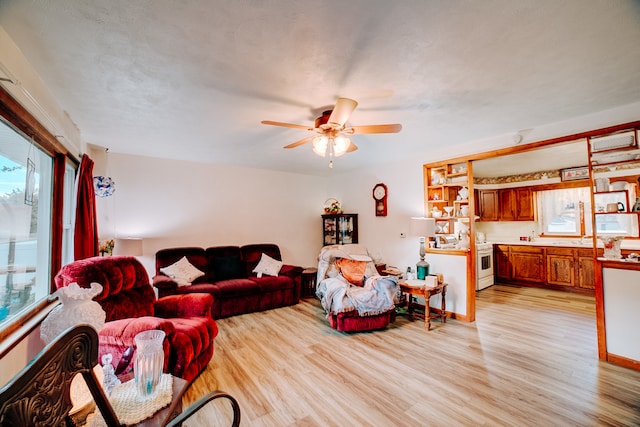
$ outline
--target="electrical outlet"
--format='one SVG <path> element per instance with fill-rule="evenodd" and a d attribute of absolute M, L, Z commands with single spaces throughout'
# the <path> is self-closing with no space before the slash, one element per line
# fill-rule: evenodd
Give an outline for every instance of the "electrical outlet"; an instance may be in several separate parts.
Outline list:
<path fill-rule="evenodd" d="M 402 238 L 406 238 L 406 233 L 402 232 L 400 234 L 401 239 Z"/>

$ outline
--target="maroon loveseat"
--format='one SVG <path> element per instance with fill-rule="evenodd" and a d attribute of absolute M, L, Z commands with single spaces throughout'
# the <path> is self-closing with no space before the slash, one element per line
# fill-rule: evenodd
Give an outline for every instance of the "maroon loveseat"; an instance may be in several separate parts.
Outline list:
<path fill-rule="evenodd" d="M 223 246 L 204 248 L 193 247 L 171 248 L 159 250 L 156 254 L 156 275 L 153 279 L 153 284 L 158 290 L 159 296 L 195 293 L 207 293 L 213 295 L 212 317 L 216 319 L 292 305 L 299 303 L 302 267 L 283 264 L 277 276 L 266 276 L 258 277 L 253 271 L 260 260 L 263 253 L 276 260 L 282 261 L 279 247 L 274 244 L 252 244 L 243 246 Z M 161 268 L 169 266 L 181 259 L 185 256 L 191 264 L 205 274 L 194 280 L 190 286 L 180 286 L 168 276 L 161 272 Z"/>
<path fill-rule="evenodd" d="M 103 285 L 103 291 L 93 299 L 98 302 L 106 313 L 106 322 L 99 334 L 99 361 L 105 353 L 112 353 L 114 366 L 120 361 L 125 350 L 134 344 L 134 336 L 139 332 L 152 329 L 164 330 L 166 336 L 164 344 L 165 358 L 165 371 L 190 381 L 205 369 L 214 352 L 214 339 L 218 332 L 217 324 L 210 315 L 213 302 L 211 295 L 205 294 L 175 295 L 157 300 L 147 272 L 140 262 L 134 257 L 114 256 L 110 257 L 97 257 L 76 261 L 65 266 L 55 276 L 56 287 L 60 288 L 75 282 L 81 287 L 90 288 L 92 281 Z M 132 362 L 129 371 L 134 366 Z"/>

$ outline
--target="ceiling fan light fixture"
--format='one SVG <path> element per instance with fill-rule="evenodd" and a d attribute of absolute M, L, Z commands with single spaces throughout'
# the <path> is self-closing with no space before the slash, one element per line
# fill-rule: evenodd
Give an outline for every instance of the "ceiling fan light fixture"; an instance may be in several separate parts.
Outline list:
<path fill-rule="evenodd" d="M 314 153 L 321 157 L 325 157 L 327 149 L 328 144 L 328 140 L 326 136 L 318 136 L 313 139 L 313 140 L 312 144 Z"/>
<path fill-rule="evenodd" d="M 333 141 L 333 147 L 334 157 L 338 157 L 346 153 L 351 143 L 351 142 L 348 137 L 341 136 L 337 136 Z"/>

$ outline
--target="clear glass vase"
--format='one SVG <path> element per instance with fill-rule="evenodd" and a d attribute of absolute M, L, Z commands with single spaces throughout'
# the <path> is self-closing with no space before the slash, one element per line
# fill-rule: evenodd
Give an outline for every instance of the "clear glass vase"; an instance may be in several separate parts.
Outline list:
<path fill-rule="evenodd" d="M 134 338 L 136 346 L 136 354 L 134 360 L 134 375 L 136 387 L 139 395 L 144 398 L 149 398 L 154 396 L 163 371 L 164 359 L 163 343 L 165 336 L 164 331 L 158 330 L 149 330 L 137 334 Z"/>

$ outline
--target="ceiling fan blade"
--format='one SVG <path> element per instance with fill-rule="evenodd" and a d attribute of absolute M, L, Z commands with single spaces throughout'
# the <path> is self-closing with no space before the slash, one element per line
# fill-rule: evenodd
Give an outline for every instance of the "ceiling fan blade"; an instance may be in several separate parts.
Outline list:
<path fill-rule="evenodd" d="M 348 98 L 338 98 L 335 106 L 333 109 L 328 121 L 331 125 L 332 123 L 341 127 L 345 125 L 351 114 L 355 109 L 358 104 L 356 101 Z"/>
<path fill-rule="evenodd" d="M 308 126 L 306 126 L 294 124 L 272 121 L 264 120 L 260 123 L 269 125 L 286 127 L 299 129 L 308 130 L 314 130 Z"/>
<path fill-rule="evenodd" d="M 397 133 L 401 131 L 403 125 L 397 124 L 383 124 L 379 125 L 374 125 L 354 126 L 346 129 L 342 132 L 349 134 L 365 134 L 388 133 Z"/>
<path fill-rule="evenodd" d="M 305 138 L 285 146 L 282 148 L 288 149 L 297 147 L 311 141 L 315 138 L 315 136 L 311 136 L 306 138 Z"/>
<path fill-rule="evenodd" d="M 350 144 L 347 149 L 346 152 L 352 152 L 358 150 L 358 147 L 352 142 L 350 142 Z"/>

